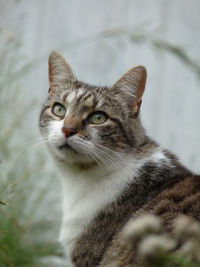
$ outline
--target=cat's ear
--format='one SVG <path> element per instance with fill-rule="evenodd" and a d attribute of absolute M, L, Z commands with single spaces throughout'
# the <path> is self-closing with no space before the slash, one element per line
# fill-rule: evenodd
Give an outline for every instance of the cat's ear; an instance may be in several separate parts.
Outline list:
<path fill-rule="evenodd" d="M 126 72 L 121 78 L 116 81 L 112 87 L 112 89 L 119 91 L 123 91 L 127 94 L 132 115 L 133 114 L 138 113 L 140 109 L 142 98 L 145 88 L 147 74 L 146 70 L 144 66 L 135 66 L 137 67 L 133 67 Z"/>
<path fill-rule="evenodd" d="M 76 81 L 76 78 L 70 66 L 66 61 L 63 56 L 58 53 L 53 51 L 49 56 L 49 61 L 48 59 L 49 67 L 49 84 L 50 88 L 51 88 L 56 85 L 61 85 L 65 83 L 72 83 Z"/>

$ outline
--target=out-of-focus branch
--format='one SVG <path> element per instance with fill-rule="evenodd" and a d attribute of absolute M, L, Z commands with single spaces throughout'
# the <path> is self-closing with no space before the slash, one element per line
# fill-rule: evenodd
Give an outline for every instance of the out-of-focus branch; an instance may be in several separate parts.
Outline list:
<path fill-rule="evenodd" d="M 127 40 L 133 43 L 146 43 L 153 46 L 155 48 L 172 54 L 184 63 L 189 67 L 190 67 L 195 71 L 199 78 L 200 78 L 200 63 L 197 62 L 193 59 L 192 59 L 188 53 L 181 45 L 175 44 L 170 43 L 170 42 L 160 38 L 156 32 L 154 31 L 149 32 L 143 28 L 138 28 L 131 30 L 127 28 L 124 28 L 120 27 L 118 28 L 114 28 L 106 31 L 102 33 L 103 36 L 107 38 L 115 38 L 116 42 L 119 37 L 122 41 L 122 39 Z"/>
<path fill-rule="evenodd" d="M 94 42 L 98 42 L 105 39 L 113 39 L 113 41 L 123 43 L 121 42 L 129 41 L 130 43 L 137 44 L 145 43 L 149 45 L 158 50 L 172 54 L 178 59 L 183 62 L 186 66 L 190 67 L 197 75 L 200 79 L 200 63 L 195 61 L 189 54 L 186 49 L 182 46 L 178 44 L 173 44 L 167 41 L 159 36 L 160 31 L 154 30 L 148 31 L 146 24 L 133 28 L 132 29 L 125 27 L 117 27 L 113 28 L 100 32 L 81 37 L 77 39 L 65 44 L 58 48 L 60 50 L 71 49 L 75 49 L 81 45 L 82 45 Z"/>

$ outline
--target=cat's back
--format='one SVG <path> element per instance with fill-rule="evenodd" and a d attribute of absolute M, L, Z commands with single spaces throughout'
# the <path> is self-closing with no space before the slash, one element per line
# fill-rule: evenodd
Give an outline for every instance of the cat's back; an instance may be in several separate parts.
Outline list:
<path fill-rule="evenodd" d="M 100 266 L 108 266 L 112 267 L 127 266 L 142 267 L 144 263 L 140 259 L 137 255 L 132 248 L 128 247 L 124 240 L 123 235 L 124 230 L 128 224 L 136 218 L 143 214 L 150 213 L 160 217 L 164 227 L 165 232 L 166 230 L 171 235 L 173 235 L 173 226 L 175 218 L 179 215 L 182 214 L 190 216 L 200 221 L 200 176 L 195 175 L 193 176 L 188 176 L 173 183 L 156 195 L 150 198 L 148 202 L 132 216 L 120 232 L 117 233 L 113 238 L 110 246 L 107 250 L 101 262 Z"/>

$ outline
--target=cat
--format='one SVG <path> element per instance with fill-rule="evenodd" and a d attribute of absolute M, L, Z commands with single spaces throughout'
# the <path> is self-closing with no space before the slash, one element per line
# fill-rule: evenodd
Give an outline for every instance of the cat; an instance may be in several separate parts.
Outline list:
<path fill-rule="evenodd" d="M 173 220 L 179 214 L 189 215 L 200 221 L 200 176 L 195 175 L 182 165 L 173 154 L 162 148 L 158 144 L 148 137 L 142 125 L 140 117 L 140 109 L 147 76 L 146 69 L 142 66 L 137 66 L 130 69 L 110 87 L 92 86 L 77 80 L 70 66 L 61 55 L 56 52 L 52 52 L 49 57 L 49 88 L 48 97 L 41 111 L 39 123 L 40 131 L 57 166 L 61 172 L 63 195 L 63 218 L 60 235 L 60 240 L 73 265 L 78 266 L 144 266 L 144 264 L 122 238 L 123 231 L 129 222 L 142 214 L 149 213 L 159 216 L 163 222 L 166 231 L 173 233 Z"/>

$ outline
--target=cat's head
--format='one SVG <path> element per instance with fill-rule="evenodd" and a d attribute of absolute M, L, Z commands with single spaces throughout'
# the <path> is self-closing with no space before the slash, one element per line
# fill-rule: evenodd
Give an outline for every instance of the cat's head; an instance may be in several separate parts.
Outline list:
<path fill-rule="evenodd" d="M 86 165 L 91 162 L 96 164 L 101 163 L 107 166 L 111 166 L 114 157 L 119 154 L 135 152 L 138 149 L 144 138 L 144 131 L 142 127 L 138 116 L 146 80 L 146 69 L 142 66 L 134 67 L 127 71 L 119 80 L 109 87 L 104 87 L 92 86 L 77 80 L 71 68 L 62 56 L 55 52 L 52 52 L 49 57 L 49 87 L 48 98 L 42 109 L 40 117 L 40 132 L 45 139 L 51 152 L 58 161 L 66 162 L 66 164 L 75 164 Z"/>

